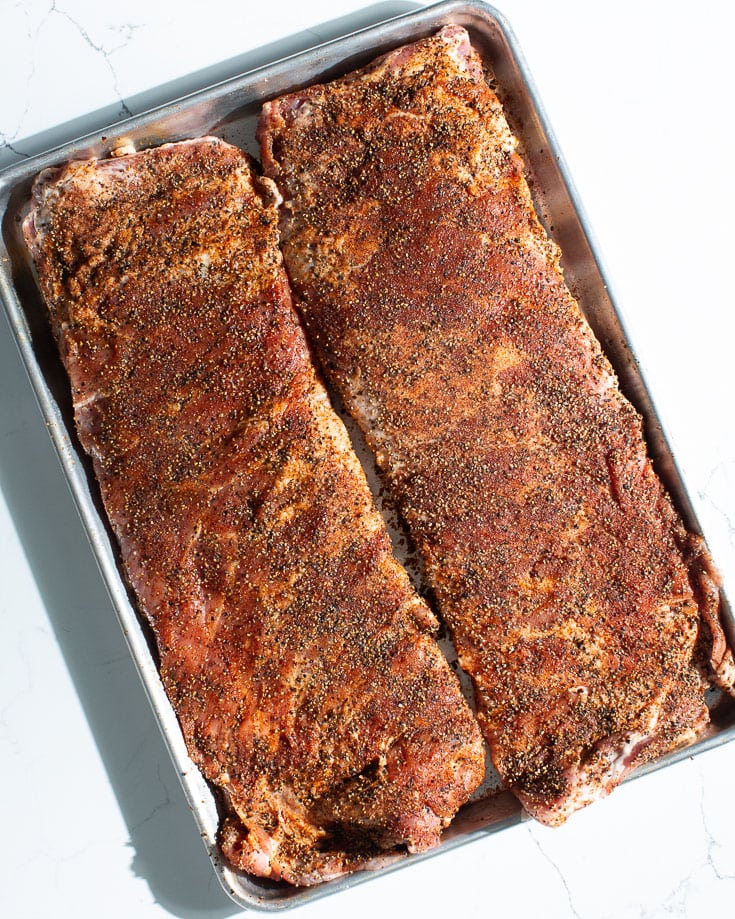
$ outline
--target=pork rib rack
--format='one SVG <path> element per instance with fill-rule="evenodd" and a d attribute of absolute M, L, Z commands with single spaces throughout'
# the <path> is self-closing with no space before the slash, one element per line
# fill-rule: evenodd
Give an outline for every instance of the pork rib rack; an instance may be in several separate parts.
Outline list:
<path fill-rule="evenodd" d="M 291 299 L 277 244 L 277 217 L 269 184 L 255 179 L 246 155 L 217 139 L 207 137 L 100 161 L 76 162 L 40 175 L 25 230 L 72 390 L 79 438 L 93 461 L 107 514 L 118 539 L 125 571 L 156 637 L 163 683 L 176 711 L 192 758 L 221 794 L 227 814 L 219 834 L 223 852 L 234 865 L 255 874 L 307 885 L 380 862 L 386 856 L 428 848 L 482 778 L 484 763 L 482 739 L 453 674 L 430 634 L 436 622 L 393 557 L 385 525 L 373 505 L 364 474 L 315 370 Z"/>
<path fill-rule="evenodd" d="M 365 69 L 265 104 L 259 130 L 264 168 L 282 194 L 281 223 L 284 258 L 302 313 L 325 371 L 365 433 L 423 556 L 428 577 L 458 649 L 461 664 L 474 680 L 481 723 L 500 776 L 536 817 L 552 825 L 612 788 L 634 765 L 692 739 L 708 721 L 702 693 L 711 677 L 731 688 L 734 667 L 722 633 L 715 578 L 702 541 L 685 531 L 647 457 L 639 416 L 622 395 L 608 361 L 564 282 L 558 250 L 539 223 L 509 125 L 464 29 L 449 25 L 434 36 L 392 52 Z"/>

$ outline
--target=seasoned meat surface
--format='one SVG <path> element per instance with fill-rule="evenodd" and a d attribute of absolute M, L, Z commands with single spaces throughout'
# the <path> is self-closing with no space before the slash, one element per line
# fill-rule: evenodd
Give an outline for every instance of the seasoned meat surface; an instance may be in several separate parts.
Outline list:
<path fill-rule="evenodd" d="M 64 363 L 70 375 L 79 439 L 90 454 L 129 581 L 156 636 L 162 681 L 181 724 L 191 757 L 222 795 L 226 814 L 219 840 L 231 863 L 257 875 L 308 885 L 379 862 L 382 857 L 428 848 L 480 781 L 484 770 L 483 740 L 454 676 L 431 635 L 435 620 L 392 555 L 390 542 L 348 438 L 316 374 L 290 295 L 279 251 L 271 184 L 255 179 L 244 153 L 209 137 L 100 161 L 76 162 L 41 176 L 25 228 Z"/>
<path fill-rule="evenodd" d="M 282 194 L 281 225 L 285 263 L 323 367 L 363 429 L 423 556 L 428 579 L 457 646 L 461 664 L 474 680 L 482 726 L 501 777 L 536 817 L 552 825 L 611 789 L 631 767 L 695 737 L 709 720 L 702 696 L 712 673 L 721 686 L 732 687 L 733 663 L 722 634 L 716 579 L 701 540 L 685 531 L 647 457 L 639 416 L 620 392 L 613 371 L 563 280 L 558 251 L 537 219 L 514 138 L 464 29 L 452 25 L 427 39 L 388 54 L 361 72 L 267 103 L 259 127 L 264 168 Z"/>

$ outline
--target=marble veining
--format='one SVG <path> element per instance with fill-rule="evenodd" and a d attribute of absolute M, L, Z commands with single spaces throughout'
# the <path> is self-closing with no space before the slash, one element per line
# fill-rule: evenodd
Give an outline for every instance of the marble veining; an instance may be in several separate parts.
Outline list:
<path fill-rule="evenodd" d="M 28 156 L 15 141 L 23 135 L 24 126 L 33 98 L 33 83 L 36 72 L 34 49 L 41 31 L 54 32 L 54 17 L 59 17 L 71 25 L 88 48 L 101 57 L 110 73 L 112 91 L 119 103 L 119 110 L 115 120 L 133 115 L 121 93 L 113 56 L 131 42 L 137 30 L 145 26 L 141 23 L 121 23 L 110 27 L 112 42 L 95 41 L 85 26 L 68 10 L 54 0 L 38 19 L 39 4 L 34 1 L 30 3 L 22 2 L 13 4 L 14 9 L 21 12 L 26 22 L 25 38 L 30 52 L 26 59 L 27 74 L 25 84 L 25 105 L 15 125 L 0 124 L 0 145 L 18 157 Z"/>

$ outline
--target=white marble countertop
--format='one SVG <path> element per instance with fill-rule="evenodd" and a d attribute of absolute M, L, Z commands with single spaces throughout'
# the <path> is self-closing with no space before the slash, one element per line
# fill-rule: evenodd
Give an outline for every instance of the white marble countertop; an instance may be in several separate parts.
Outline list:
<path fill-rule="evenodd" d="M 0 809 L 0 914 L 9 917 L 219 917 L 236 913 L 212 873 L 77 518 L 4 318 L 0 318 Z M 633 339 L 685 472 L 703 525 L 732 594 L 735 583 L 735 463 L 732 275 L 735 139 L 731 45 L 735 17 L 720 0 L 653 2 L 625 0 L 603 6 L 579 0 L 498 0 L 522 45 L 596 233 Z M 624 786 L 556 831 L 528 823 L 299 910 L 299 916 L 454 915 L 599 919 L 730 916 L 735 900 L 735 743 Z M 418 4 L 384 2 L 365 7 L 363 0 L 249 3 L 233 0 L 95 3 L 91 0 L 0 0 L 0 167 L 192 89 Z"/>

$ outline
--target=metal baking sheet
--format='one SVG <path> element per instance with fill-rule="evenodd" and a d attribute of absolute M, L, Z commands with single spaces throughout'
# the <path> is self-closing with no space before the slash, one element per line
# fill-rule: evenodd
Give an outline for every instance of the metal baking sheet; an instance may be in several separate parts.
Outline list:
<path fill-rule="evenodd" d="M 258 156 L 255 129 L 262 102 L 311 83 L 336 77 L 399 45 L 429 35 L 448 22 L 465 26 L 485 63 L 521 147 L 539 214 L 562 251 L 566 278 L 620 378 L 623 390 L 644 417 L 648 445 L 659 473 L 690 530 L 702 532 L 639 366 L 631 349 L 587 222 L 516 40 L 502 15 L 485 3 L 448 1 L 396 18 L 260 68 L 23 162 L 0 173 L 0 290 L 18 346 L 102 574 L 206 848 L 224 889 L 239 906 L 263 910 L 287 909 L 393 871 L 522 821 L 524 816 L 516 799 L 506 792 L 487 794 L 465 806 L 445 833 L 441 845 L 430 852 L 401 859 L 373 872 L 364 872 L 304 890 L 239 873 L 220 861 L 216 843 L 219 814 L 215 796 L 189 757 L 175 716 L 159 680 L 149 629 L 140 621 L 121 576 L 116 546 L 105 519 L 90 464 L 76 438 L 68 382 L 55 349 L 19 225 L 28 209 L 32 180 L 42 169 L 70 159 L 107 156 L 121 142 L 131 142 L 138 148 L 212 133 Z M 735 734 L 735 703 L 713 697 L 713 720 L 706 734 L 696 743 L 637 770 L 637 776 L 730 740 Z M 729 641 L 735 646 L 735 623 L 725 600 Z"/>

